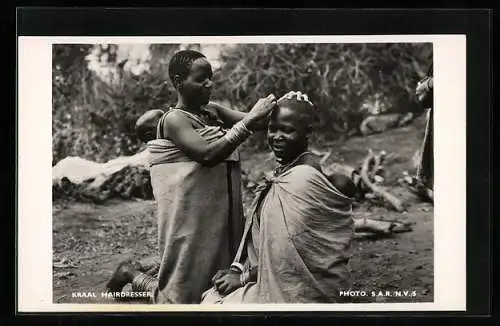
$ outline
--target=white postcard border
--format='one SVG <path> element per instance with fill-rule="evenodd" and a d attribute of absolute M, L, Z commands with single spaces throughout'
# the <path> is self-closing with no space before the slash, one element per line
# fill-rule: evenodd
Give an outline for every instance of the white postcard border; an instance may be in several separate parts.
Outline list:
<path fill-rule="evenodd" d="M 67 312 L 184 311 L 381 311 L 464 311 L 466 307 L 466 98 L 466 35 L 407 35 L 303 36 L 262 36 L 146 37 L 18 37 L 18 151 L 17 286 L 18 312 Z M 200 43 L 204 44 L 269 43 L 379 43 L 384 42 L 430 42 L 434 43 L 435 113 L 435 196 L 434 219 L 434 303 L 368 303 L 356 304 L 228 305 L 141 305 L 107 304 L 54 304 L 52 294 L 52 202 L 51 195 L 52 129 L 52 93 L 51 88 L 52 44 L 69 43 Z"/>

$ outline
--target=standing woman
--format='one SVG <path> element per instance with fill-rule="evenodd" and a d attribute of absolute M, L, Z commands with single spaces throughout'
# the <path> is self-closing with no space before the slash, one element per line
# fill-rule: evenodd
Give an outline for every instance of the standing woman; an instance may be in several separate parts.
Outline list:
<path fill-rule="evenodd" d="M 212 69 L 205 56 L 197 51 L 186 50 L 175 53 L 169 64 L 169 76 L 177 91 L 178 101 L 175 107 L 168 110 L 159 121 L 157 128 L 157 139 L 147 143 L 151 154 L 150 169 L 152 186 L 158 209 L 158 237 L 161 260 L 158 278 L 153 278 L 138 271 L 137 265 L 129 261 L 120 264 L 108 286 L 108 290 L 119 291 L 126 284 L 131 282 L 135 291 L 154 291 L 154 303 L 167 304 L 182 304 L 199 303 L 203 291 L 210 287 L 212 277 L 216 271 L 230 265 L 242 236 L 244 222 L 241 195 L 239 155 L 235 150 L 253 131 L 264 127 L 268 116 L 276 102 L 273 95 L 259 100 L 248 114 L 231 110 L 209 102 L 212 85 Z"/>

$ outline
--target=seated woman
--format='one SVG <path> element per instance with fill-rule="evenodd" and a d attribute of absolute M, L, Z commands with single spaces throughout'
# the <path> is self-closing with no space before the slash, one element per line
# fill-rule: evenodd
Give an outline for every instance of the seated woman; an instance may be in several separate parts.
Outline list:
<path fill-rule="evenodd" d="M 202 303 L 206 304 L 221 303 L 333 303 L 341 301 L 340 291 L 349 289 L 351 284 L 350 272 L 348 267 L 350 246 L 353 234 L 352 203 L 357 187 L 351 180 L 351 175 L 334 174 L 328 177 L 323 173 L 317 157 L 308 151 L 308 136 L 311 130 L 312 103 L 300 93 L 288 96 L 278 102 L 278 106 L 272 113 L 268 128 L 268 141 L 279 165 L 264 187 L 260 189 L 247 220 L 243 237 L 236 257 L 230 269 L 217 272 L 213 279 L 214 287 L 204 293 Z"/>

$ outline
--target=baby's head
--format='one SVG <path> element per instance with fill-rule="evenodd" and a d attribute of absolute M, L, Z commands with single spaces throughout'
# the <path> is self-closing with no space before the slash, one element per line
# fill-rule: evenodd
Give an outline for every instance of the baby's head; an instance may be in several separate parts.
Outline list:
<path fill-rule="evenodd" d="M 160 120 L 164 113 L 162 110 L 156 109 L 146 111 L 143 115 L 141 115 L 138 119 L 135 126 L 135 130 L 140 140 L 146 143 L 147 142 L 156 139 L 157 126 Z"/>

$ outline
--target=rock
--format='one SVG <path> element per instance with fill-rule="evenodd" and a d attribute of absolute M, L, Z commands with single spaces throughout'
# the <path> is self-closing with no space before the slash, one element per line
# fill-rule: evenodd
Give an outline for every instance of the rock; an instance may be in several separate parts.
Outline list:
<path fill-rule="evenodd" d="M 76 276 L 73 272 L 58 272 L 60 273 L 55 273 L 54 276 L 59 279 L 68 279 L 69 277 Z"/>
<path fill-rule="evenodd" d="M 53 264 L 53 268 L 77 268 L 77 265 L 74 263 L 70 261 L 66 258 L 62 258 L 60 261 L 55 261 Z"/>
<path fill-rule="evenodd" d="M 120 157 L 105 163 L 98 163 L 77 157 L 69 157 L 62 160 L 53 168 L 53 200 L 63 199 L 67 200 L 88 201 L 99 203 L 113 197 L 130 198 L 138 197 L 142 199 L 152 199 L 153 197 L 150 181 L 149 171 L 146 166 L 148 153 L 145 150 L 135 155 Z"/>
<path fill-rule="evenodd" d="M 148 151 L 144 150 L 134 155 L 119 157 L 115 159 L 111 160 L 106 163 L 98 163 L 78 157 L 68 157 L 58 162 L 52 169 L 52 176 L 53 182 L 59 182 L 64 176 L 73 183 L 78 184 L 88 180 L 94 180 L 94 182 L 102 176 L 108 176 L 121 170 L 127 166 L 136 166 L 144 168 L 147 161 Z"/>
<path fill-rule="evenodd" d="M 405 114 L 393 113 L 387 114 L 375 114 L 367 116 L 360 125 L 360 131 L 362 135 L 366 136 L 371 134 L 380 133 L 392 128 L 401 127 L 406 125 L 413 120 L 413 114 L 409 113 Z"/>
<path fill-rule="evenodd" d="M 366 199 L 376 199 L 377 197 L 375 194 L 371 193 L 366 193 L 365 196 Z"/>

